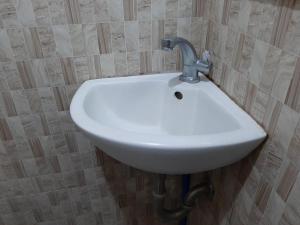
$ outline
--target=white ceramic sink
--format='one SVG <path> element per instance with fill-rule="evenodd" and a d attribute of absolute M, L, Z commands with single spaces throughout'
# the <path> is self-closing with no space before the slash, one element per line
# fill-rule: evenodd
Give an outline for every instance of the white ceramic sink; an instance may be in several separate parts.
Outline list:
<path fill-rule="evenodd" d="M 183 83 L 178 80 L 178 73 L 168 74 L 150 75 L 102 79 L 86 81 L 77 91 L 72 101 L 70 110 L 72 119 L 97 146 L 114 158 L 124 163 L 139 169 L 164 174 L 181 174 L 192 173 L 209 170 L 224 166 L 237 161 L 244 157 L 258 146 L 267 135 L 262 128 L 247 114 L 231 100 L 216 86 L 202 74 L 200 83 L 194 84 Z M 177 99 L 174 92 L 180 92 L 183 99 Z"/>

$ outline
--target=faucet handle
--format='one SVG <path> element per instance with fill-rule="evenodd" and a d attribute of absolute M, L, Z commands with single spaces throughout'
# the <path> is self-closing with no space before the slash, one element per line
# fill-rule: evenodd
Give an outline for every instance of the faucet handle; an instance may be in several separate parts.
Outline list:
<path fill-rule="evenodd" d="M 211 62 L 211 55 L 209 51 L 207 50 L 205 50 L 202 55 L 202 61 L 207 63 L 208 64 L 212 63 Z"/>
<path fill-rule="evenodd" d="M 197 60 L 196 64 L 197 64 L 203 67 L 207 68 L 211 68 L 212 65 L 211 54 L 208 50 L 205 50 L 202 55 L 202 58 L 198 60 Z"/>

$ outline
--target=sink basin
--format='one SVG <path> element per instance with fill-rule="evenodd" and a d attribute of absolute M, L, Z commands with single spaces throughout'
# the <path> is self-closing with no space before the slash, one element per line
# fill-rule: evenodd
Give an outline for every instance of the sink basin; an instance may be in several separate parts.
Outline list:
<path fill-rule="evenodd" d="M 200 75 L 201 81 L 196 84 L 185 83 L 178 80 L 178 73 L 161 74 L 90 80 L 82 84 L 73 98 L 70 109 L 71 116 L 76 125 L 82 130 L 93 143 L 113 158 L 131 166 L 146 171 L 165 174 L 186 174 L 210 170 L 230 164 L 243 158 L 258 146 L 266 138 L 266 133 L 251 117 L 240 108 L 217 87 L 203 75 Z"/>

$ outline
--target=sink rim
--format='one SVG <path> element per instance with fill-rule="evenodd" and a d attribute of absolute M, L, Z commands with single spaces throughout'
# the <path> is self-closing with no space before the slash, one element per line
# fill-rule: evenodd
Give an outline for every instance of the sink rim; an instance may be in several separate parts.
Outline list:
<path fill-rule="evenodd" d="M 125 144 L 129 146 L 139 147 L 144 148 L 159 149 L 182 150 L 180 149 L 199 150 L 202 148 L 215 148 L 227 146 L 264 139 L 266 135 L 265 131 L 242 109 L 235 103 L 213 83 L 207 79 L 204 75 L 200 75 L 202 81 L 197 84 L 192 84 L 182 83 L 179 85 L 195 88 L 201 86 L 215 90 L 214 96 L 219 98 L 213 100 L 217 102 L 221 100 L 226 102 L 218 102 L 223 105 L 231 104 L 232 108 L 228 110 L 228 113 L 237 113 L 237 116 L 232 115 L 234 119 L 236 119 L 240 127 L 240 128 L 232 131 L 222 132 L 214 134 L 181 135 L 159 134 L 153 134 L 139 133 L 131 131 L 127 131 L 101 125 L 88 116 L 84 108 L 84 103 L 85 97 L 92 86 L 104 84 L 113 84 L 116 82 L 130 82 L 141 80 L 147 81 L 159 80 L 168 81 L 180 75 L 180 73 L 165 73 L 161 74 L 153 74 L 149 75 L 124 77 L 107 78 L 85 81 L 76 92 L 72 100 L 70 107 L 70 113 L 73 120 L 80 129 L 89 134 L 100 139 L 120 144 Z"/>

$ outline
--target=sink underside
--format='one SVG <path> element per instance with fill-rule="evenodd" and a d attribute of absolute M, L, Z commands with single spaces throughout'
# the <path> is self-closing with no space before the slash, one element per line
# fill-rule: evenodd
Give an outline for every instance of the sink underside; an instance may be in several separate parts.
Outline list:
<path fill-rule="evenodd" d="M 243 111 L 212 83 L 203 76 L 201 76 L 202 81 L 196 84 L 189 84 L 178 81 L 178 74 L 162 74 L 154 75 L 114 78 L 87 81 L 79 88 L 72 101 L 71 108 L 71 115 L 74 121 L 97 146 L 113 157 L 127 164 L 140 169 L 159 173 L 178 174 L 198 172 L 212 169 L 232 163 L 242 158 L 257 146 L 266 136 L 265 132 Z"/>

